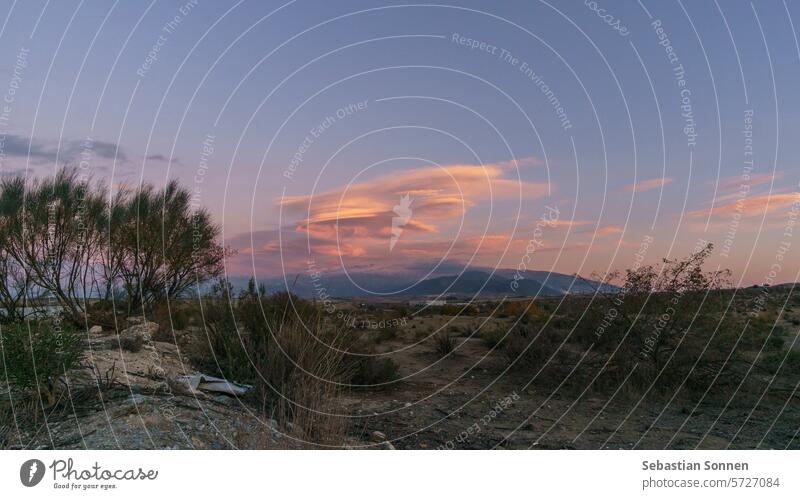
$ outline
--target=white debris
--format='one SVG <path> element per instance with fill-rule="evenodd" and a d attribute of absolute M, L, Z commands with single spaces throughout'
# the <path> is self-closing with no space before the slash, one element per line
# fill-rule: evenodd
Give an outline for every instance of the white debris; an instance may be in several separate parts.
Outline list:
<path fill-rule="evenodd" d="M 203 374 L 194 374 L 196 375 L 184 376 L 177 379 L 186 384 L 192 392 L 203 391 L 221 393 L 237 396 L 245 394 L 253 388 L 251 385 L 245 385 L 218 378 Z"/>

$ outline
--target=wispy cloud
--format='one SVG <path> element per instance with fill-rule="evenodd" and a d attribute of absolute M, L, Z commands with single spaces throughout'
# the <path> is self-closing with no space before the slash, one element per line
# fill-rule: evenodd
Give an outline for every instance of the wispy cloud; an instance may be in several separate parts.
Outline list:
<path fill-rule="evenodd" d="M 88 151 L 92 156 L 104 159 L 116 159 L 120 161 L 127 161 L 127 156 L 118 144 L 104 141 L 93 140 L 88 142 L 84 139 L 63 141 L 60 146 L 56 143 L 10 134 L 5 137 L 3 151 L 7 157 L 28 158 L 34 163 L 51 162 L 55 161 L 72 162 L 77 161 L 83 151 Z"/>
<path fill-rule="evenodd" d="M 176 164 L 180 164 L 179 158 L 175 157 L 171 158 L 171 159 L 166 156 L 162 154 L 152 154 L 147 156 L 146 155 L 146 160 L 151 161 L 159 162 Z"/>
<path fill-rule="evenodd" d="M 641 192 L 648 191 L 654 189 L 660 188 L 671 183 L 673 179 L 669 177 L 665 177 L 661 178 L 656 178 L 645 180 L 635 183 L 626 185 L 623 189 L 626 192 Z"/>
<path fill-rule="evenodd" d="M 776 172 L 774 173 L 759 173 L 755 174 L 731 176 L 720 179 L 718 186 L 718 192 L 724 193 L 733 191 L 737 191 L 743 188 L 750 188 L 770 183 L 782 176 L 782 172 Z"/>
<path fill-rule="evenodd" d="M 715 216 L 739 214 L 743 217 L 751 217 L 774 213 L 786 208 L 790 206 L 794 203 L 800 202 L 800 193 L 796 192 L 787 192 L 782 192 L 762 194 L 751 197 L 743 197 L 734 201 L 716 206 L 711 209 L 703 209 L 692 211 L 687 214 L 691 217 L 696 218 Z"/>
<path fill-rule="evenodd" d="M 510 170 L 530 168 L 544 165 L 546 163 L 541 159 L 534 156 L 525 157 L 493 163 L 492 165 L 503 170 Z"/>

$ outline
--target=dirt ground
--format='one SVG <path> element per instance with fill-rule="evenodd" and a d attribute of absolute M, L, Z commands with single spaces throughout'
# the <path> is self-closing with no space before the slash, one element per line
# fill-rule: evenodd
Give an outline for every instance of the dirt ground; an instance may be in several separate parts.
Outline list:
<path fill-rule="evenodd" d="M 367 441 L 371 432 L 380 431 L 398 449 L 649 449 L 800 448 L 800 390 L 799 385 L 779 387 L 775 384 L 761 397 L 770 380 L 762 379 L 760 392 L 716 393 L 698 401 L 656 394 L 644 398 L 621 391 L 601 394 L 586 390 L 549 385 L 545 387 L 516 370 L 509 370 L 507 360 L 497 349 L 493 350 L 477 337 L 457 336 L 457 349 L 443 359 L 428 340 L 409 348 L 415 335 L 407 330 L 396 339 L 383 343 L 382 347 L 400 367 L 403 382 L 383 389 L 354 389 L 343 402 L 343 413 L 353 413 L 352 429 L 355 435 Z M 429 321 L 437 327 L 445 323 L 439 317 Z M 427 325 L 416 328 L 427 330 Z"/>
<path fill-rule="evenodd" d="M 473 333 L 481 318 L 432 316 L 414 320 L 377 342 L 377 354 L 389 356 L 399 368 L 400 381 L 381 386 L 349 388 L 337 404 L 337 412 L 348 421 L 348 436 L 342 447 L 354 449 L 722 449 L 729 448 L 800 449 L 800 385 L 753 375 L 747 388 L 690 399 L 657 393 L 631 394 L 623 389 L 601 393 L 552 380 L 545 384 L 518 369 L 511 369 L 504 354 Z M 180 449 L 293 448 L 315 447 L 255 408 L 253 402 L 222 394 L 190 390 L 176 379 L 196 372 L 178 345 L 150 340 L 137 352 L 124 351 L 113 344 L 114 335 L 104 331 L 91 337 L 87 360 L 96 367 L 71 374 L 75 390 L 44 419 L 35 424 L 13 425 L 0 436 L 4 448 Z M 456 347 L 449 355 L 438 354 L 432 333 L 441 327 L 452 332 Z M 104 385 L 99 397 L 86 386 Z"/>

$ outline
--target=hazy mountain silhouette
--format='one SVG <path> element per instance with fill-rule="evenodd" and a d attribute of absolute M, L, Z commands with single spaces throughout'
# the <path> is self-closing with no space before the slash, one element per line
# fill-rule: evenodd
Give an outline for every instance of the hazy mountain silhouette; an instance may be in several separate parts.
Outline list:
<path fill-rule="evenodd" d="M 569 294 L 589 294 L 600 288 L 600 283 L 583 279 L 576 276 L 544 271 L 529 271 L 519 274 L 513 269 L 497 269 L 472 268 L 459 273 L 451 273 L 424 278 L 424 274 L 370 272 L 321 274 L 315 277 L 307 274 L 294 274 L 281 277 L 258 279 L 259 284 L 263 284 L 269 293 L 290 290 L 300 297 L 321 299 L 325 297 L 340 298 L 352 298 L 365 297 L 394 299 L 421 296 L 478 296 L 483 297 L 498 296 L 563 296 Z M 230 277 L 235 289 L 244 289 L 249 277 Z M 602 286 L 603 292 L 613 292 L 617 289 L 612 286 Z M 516 278 L 516 288 L 512 285 Z"/>

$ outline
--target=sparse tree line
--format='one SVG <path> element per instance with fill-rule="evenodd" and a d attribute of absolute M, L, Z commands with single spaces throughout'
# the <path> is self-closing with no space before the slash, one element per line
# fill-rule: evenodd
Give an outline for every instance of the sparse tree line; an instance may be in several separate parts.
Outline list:
<path fill-rule="evenodd" d="M 114 299 L 118 310 L 131 314 L 140 312 L 164 299 L 182 296 L 198 285 L 221 274 L 225 249 L 217 240 L 220 230 L 206 209 L 193 207 L 190 191 L 173 180 L 160 190 L 148 184 L 131 189 L 120 189 L 113 193 L 105 186 L 81 177 L 76 169 L 64 168 L 52 176 L 41 179 L 7 178 L 0 183 L 0 320 L 7 323 L 23 320 L 45 307 L 58 306 L 67 320 L 83 325 L 93 301 Z"/>

